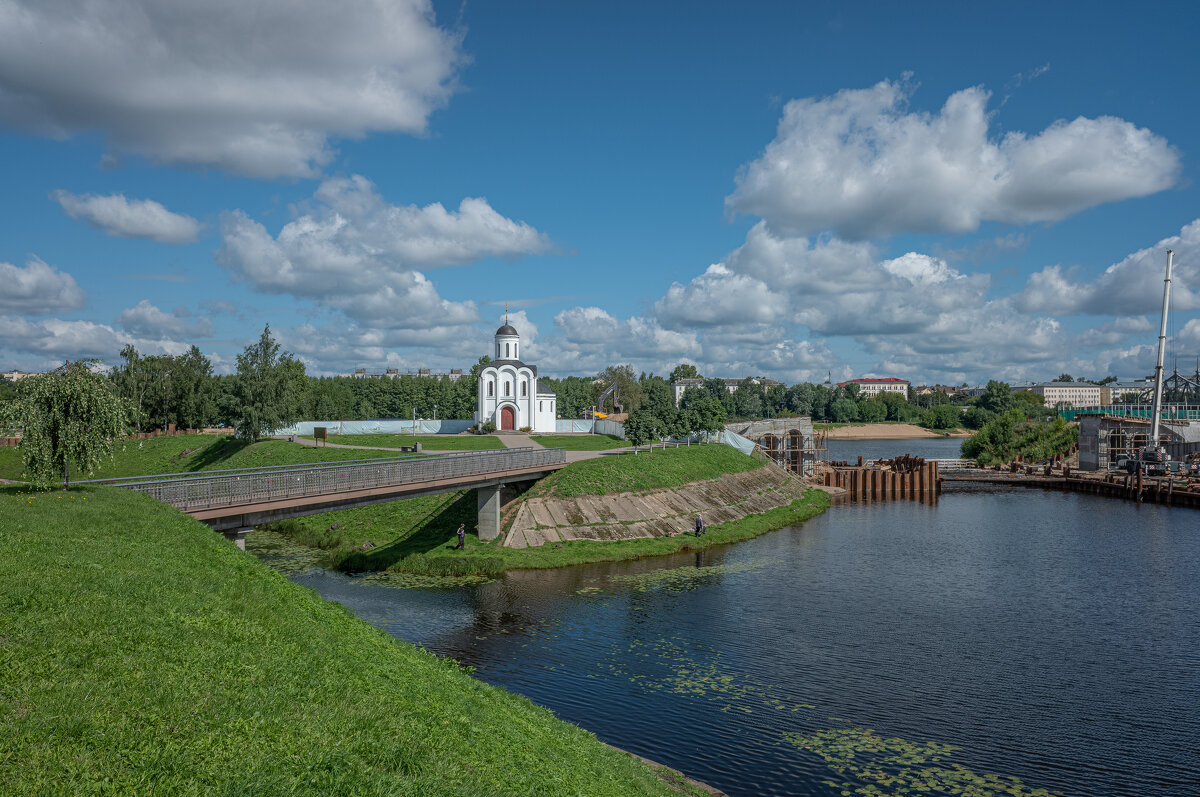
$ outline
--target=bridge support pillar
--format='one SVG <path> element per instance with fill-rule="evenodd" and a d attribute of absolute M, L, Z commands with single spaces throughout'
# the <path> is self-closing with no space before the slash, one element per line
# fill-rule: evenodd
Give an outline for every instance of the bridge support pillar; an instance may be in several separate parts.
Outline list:
<path fill-rule="evenodd" d="M 234 542 L 237 548 L 245 551 L 245 538 L 248 533 L 253 531 L 253 527 L 241 527 L 243 528 L 227 529 L 221 532 L 226 538 Z"/>
<path fill-rule="evenodd" d="M 480 540 L 489 541 L 498 538 L 500 534 L 502 501 L 501 497 L 503 485 L 477 488 L 478 526 L 478 535 Z"/>

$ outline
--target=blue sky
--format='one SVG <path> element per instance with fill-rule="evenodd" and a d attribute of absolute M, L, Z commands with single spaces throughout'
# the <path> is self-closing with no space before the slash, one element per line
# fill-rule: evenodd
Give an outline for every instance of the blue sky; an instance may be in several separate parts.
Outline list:
<path fill-rule="evenodd" d="M 507 303 L 526 342 L 525 357 L 550 375 L 591 374 L 614 362 L 664 374 L 683 360 L 714 376 L 769 375 L 789 382 L 872 375 L 940 382 L 1144 375 L 1152 369 L 1166 247 L 1176 249 L 1171 353 L 1189 373 L 1200 353 L 1200 238 L 1196 37 L 1200 12 L 1191 4 L 951 4 L 819 3 L 668 4 L 210 2 L 0 0 L 0 214 L 0 367 L 38 370 L 81 355 L 113 361 L 126 342 L 145 352 L 178 352 L 195 342 L 223 371 L 266 324 L 314 373 L 469 366 L 484 352 Z"/>

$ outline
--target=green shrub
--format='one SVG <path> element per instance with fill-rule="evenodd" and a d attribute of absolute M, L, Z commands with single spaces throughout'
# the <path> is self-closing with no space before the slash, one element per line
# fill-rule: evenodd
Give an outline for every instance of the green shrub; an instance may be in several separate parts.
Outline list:
<path fill-rule="evenodd" d="M 962 455 L 976 460 L 980 465 L 1000 464 L 1013 461 L 1018 455 L 1030 462 L 1042 461 L 1067 452 L 1078 441 L 1078 429 L 1056 416 L 1053 420 L 1045 421 L 1027 417 L 1025 408 L 1012 409 L 988 421 L 981 430 L 962 444 Z"/>

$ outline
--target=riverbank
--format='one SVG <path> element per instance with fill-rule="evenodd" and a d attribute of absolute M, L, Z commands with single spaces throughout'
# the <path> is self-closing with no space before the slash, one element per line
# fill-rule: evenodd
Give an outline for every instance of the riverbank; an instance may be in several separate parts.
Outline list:
<path fill-rule="evenodd" d="M 816 430 L 825 432 L 828 440 L 910 439 L 935 438 L 968 438 L 973 434 L 970 430 L 959 429 L 946 432 L 930 430 L 914 424 L 902 423 L 870 423 L 866 424 L 832 425 L 826 426 L 817 423 Z"/>
<path fill-rule="evenodd" d="M 476 534 L 477 500 L 474 490 L 429 496 L 298 518 L 263 527 L 313 551 L 305 558 L 325 568 L 351 573 L 392 573 L 397 585 L 412 585 L 412 577 L 496 577 L 508 570 L 555 568 L 587 563 L 637 559 L 741 541 L 813 517 L 829 507 L 828 494 L 808 487 L 775 466 L 722 445 L 700 445 L 640 454 L 615 455 L 574 463 L 544 479 L 506 505 L 503 516 L 503 533 L 497 541 L 481 541 Z M 698 510 L 709 520 L 709 532 L 698 538 L 688 530 Z M 465 550 L 457 551 L 455 529 L 461 524 L 466 526 Z M 506 545 L 514 531 L 521 534 L 522 547 Z"/>
<path fill-rule="evenodd" d="M 375 794 L 447 795 L 504 794 L 678 795 L 649 768 L 523 698 L 478 681 L 456 663 L 397 640 L 274 572 L 191 518 L 136 493 L 95 487 L 39 493 L 0 488 L 0 672 L 0 748 L 0 792 L 16 794 L 124 793 Z"/>

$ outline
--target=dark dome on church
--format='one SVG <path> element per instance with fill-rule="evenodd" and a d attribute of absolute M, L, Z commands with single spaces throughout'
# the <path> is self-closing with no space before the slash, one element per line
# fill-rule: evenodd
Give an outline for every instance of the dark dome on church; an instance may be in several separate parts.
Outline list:
<path fill-rule="evenodd" d="M 497 336 L 508 335 L 517 336 L 518 334 L 516 329 L 512 326 L 506 323 L 497 330 L 495 334 Z"/>

